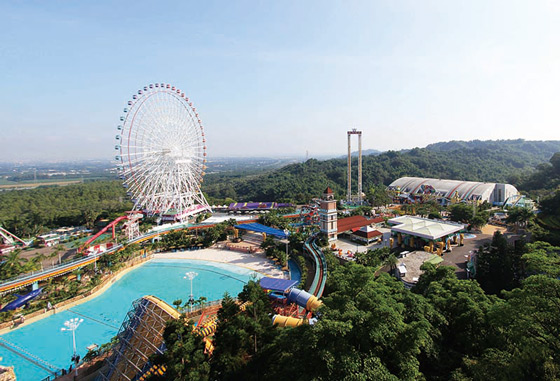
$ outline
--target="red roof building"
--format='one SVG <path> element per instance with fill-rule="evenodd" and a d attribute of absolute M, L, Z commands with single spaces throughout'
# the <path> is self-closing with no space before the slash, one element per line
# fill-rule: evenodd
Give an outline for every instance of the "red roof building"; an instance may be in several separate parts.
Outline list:
<path fill-rule="evenodd" d="M 384 218 L 380 217 L 377 217 L 373 219 L 369 219 L 363 216 L 353 216 L 342 219 L 338 220 L 338 228 L 337 230 L 339 234 L 348 231 L 356 231 L 364 226 L 373 225 L 379 224 L 384 222 Z"/>
<path fill-rule="evenodd" d="M 348 231 L 361 228 L 361 227 L 369 225 L 370 221 L 366 217 L 362 216 L 353 216 L 338 220 L 337 230 L 339 234 Z"/>
<path fill-rule="evenodd" d="M 363 227 L 358 230 L 354 232 L 354 235 L 361 237 L 368 240 L 368 241 L 381 236 L 383 235 L 381 232 L 370 227 Z"/>

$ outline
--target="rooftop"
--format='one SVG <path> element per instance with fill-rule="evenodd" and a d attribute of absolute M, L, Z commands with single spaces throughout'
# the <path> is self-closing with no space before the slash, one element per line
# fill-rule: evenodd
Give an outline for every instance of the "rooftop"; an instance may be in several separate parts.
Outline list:
<path fill-rule="evenodd" d="M 453 234 L 465 229 L 465 225 L 434 220 L 411 216 L 403 216 L 394 218 L 388 220 L 388 224 L 396 225 L 391 228 L 392 231 L 428 239 L 433 240 L 452 234 Z"/>
<path fill-rule="evenodd" d="M 357 228 L 361 228 L 361 227 L 369 225 L 371 223 L 366 217 L 362 216 L 354 216 L 340 219 L 337 222 L 337 232 L 340 233 Z"/>
<path fill-rule="evenodd" d="M 381 236 L 384 234 L 379 231 L 369 226 L 364 226 L 354 232 L 355 235 L 369 239 L 379 236 Z"/>
<path fill-rule="evenodd" d="M 298 284 L 298 281 L 285 279 L 281 279 L 268 277 L 262 277 L 259 282 L 260 286 L 264 289 L 281 292 L 285 293 Z"/>
<path fill-rule="evenodd" d="M 383 222 L 384 220 L 381 216 L 373 219 L 369 219 L 363 216 L 353 216 L 348 218 L 339 219 L 337 222 L 337 232 L 340 233 L 351 230 L 355 231 L 365 226 L 372 224 L 377 224 Z"/>

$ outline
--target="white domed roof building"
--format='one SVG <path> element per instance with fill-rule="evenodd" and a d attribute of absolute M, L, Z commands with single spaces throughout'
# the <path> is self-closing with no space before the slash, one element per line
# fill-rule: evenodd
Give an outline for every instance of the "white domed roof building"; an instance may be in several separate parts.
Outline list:
<path fill-rule="evenodd" d="M 388 189 L 393 190 L 398 192 L 398 197 L 406 201 L 416 202 L 422 200 L 427 194 L 437 198 L 442 204 L 447 204 L 451 202 L 468 201 L 475 201 L 482 202 L 486 201 L 492 205 L 502 205 L 511 198 L 520 196 L 518 190 L 512 185 L 508 184 L 476 182 L 470 181 L 451 180 L 413 177 L 403 177 L 396 180 L 389 185 Z"/>

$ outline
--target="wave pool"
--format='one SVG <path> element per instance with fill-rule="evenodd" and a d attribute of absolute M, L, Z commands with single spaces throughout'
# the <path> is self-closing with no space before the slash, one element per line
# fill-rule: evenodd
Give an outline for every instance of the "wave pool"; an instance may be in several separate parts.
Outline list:
<path fill-rule="evenodd" d="M 67 368 L 71 365 L 72 349 L 72 334 L 68 332 L 61 332 L 64 322 L 72 318 L 84 318 L 76 333 L 76 344 L 79 355 L 83 357 L 87 352 L 86 347 L 92 344 L 100 345 L 110 341 L 117 333 L 123 320 L 133 301 L 146 295 L 155 295 L 170 304 L 177 299 L 182 299 L 184 304 L 189 298 L 190 290 L 190 281 L 183 279 L 185 272 L 193 271 L 199 274 L 193 281 L 193 298 L 206 297 L 208 301 L 221 299 L 226 291 L 234 297 L 241 291 L 245 283 L 255 276 L 260 279 L 261 275 L 250 270 L 232 265 L 190 260 L 166 259 L 153 259 L 127 273 L 102 294 L 89 301 L 5 334 L 0 337 L 4 341 L 15 345 L 29 354 L 38 358 L 59 369 Z M 49 371 L 0 345 L 0 355 L 3 359 L 1 364 L 5 366 L 14 366 L 18 380 L 41 380 L 50 375 Z"/>

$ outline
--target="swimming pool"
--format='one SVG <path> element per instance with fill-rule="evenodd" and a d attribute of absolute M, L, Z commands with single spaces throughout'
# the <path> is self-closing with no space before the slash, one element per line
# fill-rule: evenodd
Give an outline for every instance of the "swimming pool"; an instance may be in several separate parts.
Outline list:
<path fill-rule="evenodd" d="M 86 347 L 94 343 L 100 345 L 109 341 L 117 332 L 133 301 L 145 295 L 155 295 L 170 304 L 177 299 L 188 300 L 190 292 L 190 282 L 182 277 L 188 271 L 194 271 L 199 274 L 193 281 L 193 293 L 195 299 L 204 296 L 210 301 L 220 299 L 226 291 L 234 297 L 242 290 L 244 284 L 253 276 L 262 277 L 251 270 L 231 265 L 191 260 L 165 259 L 154 259 L 132 270 L 117 281 L 105 292 L 94 299 L 1 336 L 5 340 L 12 343 L 58 368 L 68 368 L 71 362 L 72 352 L 72 336 L 70 332 L 60 332 L 64 322 L 72 318 L 84 318 L 83 322 L 76 331 L 76 343 L 79 354 L 83 357 L 87 352 Z M 18 380 L 40 380 L 48 376 L 49 372 L 8 350 L 0 346 L 0 355 L 3 366 L 15 366 L 15 372 Z"/>

